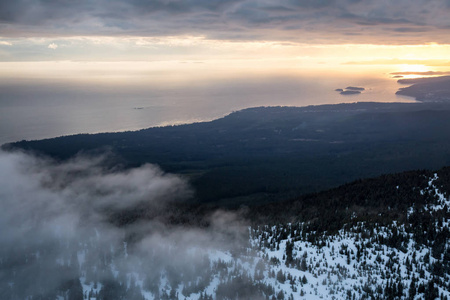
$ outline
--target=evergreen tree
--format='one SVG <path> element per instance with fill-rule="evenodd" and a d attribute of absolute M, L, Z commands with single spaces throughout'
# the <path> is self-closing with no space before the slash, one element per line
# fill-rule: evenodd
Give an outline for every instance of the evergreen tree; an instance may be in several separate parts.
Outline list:
<path fill-rule="evenodd" d="M 289 241 L 287 241 L 286 246 L 286 258 L 285 262 L 286 266 L 290 266 L 293 260 L 293 253 L 294 243 Z"/>
<path fill-rule="evenodd" d="M 71 281 L 69 290 L 68 291 L 68 300 L 83 300 L 83 289 L 81 283 L 79 279 L 75 279 Z"/>

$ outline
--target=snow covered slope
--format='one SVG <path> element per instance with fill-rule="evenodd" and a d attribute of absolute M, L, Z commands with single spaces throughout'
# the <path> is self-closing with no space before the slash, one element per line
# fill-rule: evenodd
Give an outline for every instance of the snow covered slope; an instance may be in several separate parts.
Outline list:
<path fill-rule="evenodd" d="M 447 193 L 441 190 L 447 181 L 434 174 L 426 178 L 426 186 L 413 188 L 410 195 L 426 196 L 424 201 L 406 208 L 405 214 L 399 212 L 397 219 L 390 216 L 382 223 L 364 221 L 364 211 L 351 211 L 351 221 L 341 224 L 339 231 L 316 230 L 315 220 L 271 225 L 247 226 L 232 212 L 219 212 L 213 215 L 211 225 L 206 228 L 171 226 L 155 222 L 132 224 L 119 229 L 97 227 L 86 229 L 75 240 L 61 235 L 18 245 L 13 249 L 3 249 L 1 253 L 0 291 L 1 299 L 185 299 L 197 300 L 210 299 L 442 299 L 450 299 L 450 244 L 449 240 L 450 202 Z"/>

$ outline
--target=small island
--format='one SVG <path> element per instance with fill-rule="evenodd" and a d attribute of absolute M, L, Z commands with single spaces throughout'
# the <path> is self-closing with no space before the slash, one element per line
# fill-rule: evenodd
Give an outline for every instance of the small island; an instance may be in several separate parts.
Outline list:
<path fill-rule="evenodd" d="M 344 89 L 340 88 L 335 89 L 335 91 L 340 93 L 342 95 L 353 95 L 362 94 L 360 93 L 366 89 L 362 87 L 360 87 L 349 86 Z"/>

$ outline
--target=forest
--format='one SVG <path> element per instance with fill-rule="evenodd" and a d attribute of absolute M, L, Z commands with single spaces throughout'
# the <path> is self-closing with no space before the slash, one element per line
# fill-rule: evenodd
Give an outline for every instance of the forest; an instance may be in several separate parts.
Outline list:
<path fill-rule="evenodd" d="M 221 119 L 209 122 L 153 128 L 132 132 L 92 134 L 82 134 L 38 141 L 24 141 L 3 145 L 4 150 L 20 149 L 61 160 L 65 160 L 78 154 L 91 155 L 108 152 L 110 164 L 124 168 L 130 168 L 149 163 L 159 165 L 164 171 L 179 174 L 188 179 L 196 193 L 191 201 L 216 204 L 229 207 L 274 202 L 335 187 L 358 179 L 398 172 L 421 169 L 437 169 L 450 164 L 450 106 L 444 103 L 355 103 L 348 104 L 302 107 L 267 107 L 253 108 L 235 112 Z"/>

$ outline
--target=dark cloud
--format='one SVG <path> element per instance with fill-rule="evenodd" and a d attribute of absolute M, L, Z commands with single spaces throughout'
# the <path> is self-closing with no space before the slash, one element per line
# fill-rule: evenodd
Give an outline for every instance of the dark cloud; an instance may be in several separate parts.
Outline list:
<path fill-rule="evenodd" d="M 73 1 L 59 0 L 43 0 L 37 1 L 20 0 L 16 1 L 1 1 L 0 6 L 0 34 L 4 36 L 25 35 L 39 36 L 58 35 L 62 36 L 79 35 L 123 35 L 146 36 L 177 35 L 204 35 L 209 38 L 222 38 L 231 37 L 238 32 L 249 39 L 253 38 L 279 40 L 286 36 L 284 30 L 298 30 L 298 36 L 287 36 L 301 42 L 311 38 L 310 34 L 314 34 L 320 38 L 342 36 L 351 41 L 351 36 L 345 33 L 352 32 L 365 31 L 368 39 L 380 42 L 382 38 L 389 39 L 389 30 L 401 44 L 398 33 L 405 34 L 405 40 L 410 41 L 414 33 L 433 32 L 433 35 L 414 37 L 420 42 L 433 41 L 448 42 L 446 31 L 450 23 L 447 17 L 449 7 L 448 3 L 437 0 L 427 1 L 423 0 L 386 2 L 363 0 L 285 0 L 280 1 L 244 0 L 209 1 L 201 0 L 178 1 L 158 0 L 145 1 L 141 0 L 122 1 L 92 0 Z"/>
<path fill-rule="evenodd" d="M 432 30 L 424 27 L 418 27 L 420 28 L 414 27 L 400 27 L 398 28 L 393 28 L 392 30 L 396 32 L 407 33 L 417 33 L 428 32 Z"/>
<path fill-rule="evenodd" d="M 295 7 L 303 8 L 307 8 L 314 9 L 328 7 L 335 5 L 337 1 L 335 0 L 292 0 L 288 2 L 288 3 Z"/>

